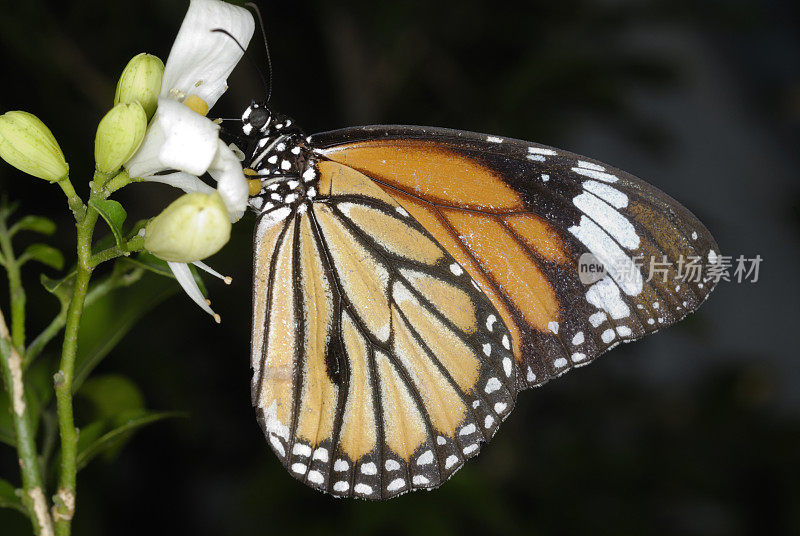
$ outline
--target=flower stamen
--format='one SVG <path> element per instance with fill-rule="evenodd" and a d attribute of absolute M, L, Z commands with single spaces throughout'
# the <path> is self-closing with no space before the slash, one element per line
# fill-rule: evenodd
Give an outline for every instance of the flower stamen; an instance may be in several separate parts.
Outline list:
<path fill-rule="evenodd" d="M 208 104 L 203 99 L 196 95 L 189 95 L 182 103 L 191 109 L 202 116 L 206 116 L 208 114 L 209 108 Z"/>
<path fill-rule="evenodd" d="M 222 280 L 227 285 L 232 284 L 233 279 L 229 276 L 225 276 L 221 274 L 206 264 L 200 261 L 196 261 L 191 264 L 193 264 L 202 270 L 217 278 Z"/>

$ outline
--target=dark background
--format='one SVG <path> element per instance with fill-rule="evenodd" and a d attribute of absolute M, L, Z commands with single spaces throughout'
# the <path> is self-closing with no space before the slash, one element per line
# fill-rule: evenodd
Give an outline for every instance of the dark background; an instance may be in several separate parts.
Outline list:
<path fill-rule="evenodd" d="M 188 418 L 161 422 L 140 432 L 111 464 L 98 459 L 80 474 L 76 535 L 164 533 L 181 534 L 456 534 L 473 531 L 536 534 L 797 534 L 800 530 L 800 362 L 798 358 L 798 240 L 800 236 L 798 126 L 800 122 L 800 9 L 797 2 L 756 0 L 481 2 L 462 0 L 451 2 L 262 2 L 275 68 L 274 106 L 297 120 L 310 133 L 356 124 L 397 123 L 443 126 L 532 140 L 592 156 L 639 175 L 684 203 L 709 227 L 725 254 L 764 257 L 759 283 L 723 283 L 697 314 L 654 337 L 618 348 L 595 364 L 519 397 L 516 411 L 483 454 L 435 492 L 418 492 L 384 503 L 337 500 L 306 488 L 287 474 L 267 447 L 249 404 L 249 332 L 252 215 L 235 226 L 233 241 L 210 263 L 236 279 L 231 287 L 208 282 L 223 325 L 216 326 L 184 296 L 177 294 L 144 318 L 96 371 L 123 374 L 137 383 L 151 409 L 187 411 Z M 103 2 L 95 0 L 51 2 L 4 2 L 0 15 L 0 111 L 22 109 L 34 112 L 50 126 L 68 157 L 75 185 L 85 193 L 96 124 L 112 103 L 116 79 L 129 58 L 143 50 L 166 58 L 188 2 L 180 1 Z M 0 190 L 22 203 L 22 211 L 49 214 L 61 223 L 55 242 L 71 251 L 74 238 L 61 195 L 50 186 L 1 165 Z M 243 61 L 213 114 L 233 117 L 263 92 L 257 73 Z M 132 185 L 118 197 L 133 216 L 152 216 L 177 193 L 155 185 Z M 38 289 L 35 269 L 28 277 L 31 335 L 40 330 L 56 301 Z M 7 535 L 28 532 L 28 520 L 9 510 L 0 511 L 0 532 Z M 0 443 L 2 476 L 18 479 L 14 451 Z M 256 38 L 250 47 L 257 62 L 264 58 Z"/>

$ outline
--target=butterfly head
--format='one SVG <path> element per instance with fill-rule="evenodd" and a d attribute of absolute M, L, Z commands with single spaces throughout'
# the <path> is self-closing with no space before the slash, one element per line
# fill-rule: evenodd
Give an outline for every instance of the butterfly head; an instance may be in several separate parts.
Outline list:
<path fill-rule="evenodd" d="M 261 102 L 251 101 L 251 104 L 247 107 L 242 115 L 242 132 L 247 136 L 266 134 L 269 130 L 273 119 L 273 113 L 267 106 L 265 102 Z"/>

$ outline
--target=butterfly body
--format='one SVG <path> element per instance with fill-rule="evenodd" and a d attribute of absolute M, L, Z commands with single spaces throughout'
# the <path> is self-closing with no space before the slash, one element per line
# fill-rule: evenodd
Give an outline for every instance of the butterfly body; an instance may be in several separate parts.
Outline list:
<path fill-rule="evenodd" d="M 678 280 L 674 269 L 664 281 L 647 281 L 633 259 L 644 255 L 672 260 L 692 255 L 716 259 L 718 249 L 709 233 L 694 216 L 665 194 L 628 174 L 572 153 L 523 141 L 437 128 L 392 126 L 358 127 L 306 137 L 290 120 L 253 103 L 243 116 L 243 132 L 249 141 L 244 164 L 262 186 L 250 202 L 257 214 L 254 270 L 253 403 L 270 445 L 291 474 L 312 487 L 340 496 L 383 500 L 411 490 L 436 488 L 478 452 L 512 410 L 519 390 L 536 386 L 586 364 L 619 343 L 631 341 L 677 321 L 707 298 L 714 284 L 705 276 L 696 282 Z M 578 260 L 590 252 L 606 270 L 600 279 L 585 284 L 578 275 Z"/>

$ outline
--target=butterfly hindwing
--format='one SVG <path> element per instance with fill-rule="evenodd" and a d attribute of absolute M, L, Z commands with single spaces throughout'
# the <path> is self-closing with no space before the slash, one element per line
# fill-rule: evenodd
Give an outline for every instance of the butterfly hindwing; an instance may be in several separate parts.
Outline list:
<path fill-rule="evenodd" d="M 700 306 L 715 285 L 709 268 L 718 260 L 719 249 L 708 231 L 687 209 L 654 187 L 626 173 L 596 161 L 561 150 L 521 141 L 445 129 L 382 126 L 352 128 L 313 136 L 310 140 L 319 157 L 337 162 L 365 174 L 410 213 L 475 280 L 492 301 L 511 333 L 521 387 L 535 386 L 589 362 L 618 343 L 631 341 L 674 323 Z M 591 253 L 607 270 L 600 280 L 583 283 L 578 276 L 579 260 L 584 253 Z M 682 270 L 693 262 L 697 271 Z M 650 262 L 656 269 L 650 280 Z M 679 278 L 679 270 L 692 277 Z"/>
<path fill-rule="evenodd" d="M 409 212 L 364 175 L 336 162 L 323 161 L 313 164 L 318 177 L 319 198 L 295 207 L 285 206 L 263 212 L 256 227 L 254 281 L 253 402 L 271 446 L 292 475 L 314 487 L 336 495 L 377 499 L 391 497 L 413 489 L 437 487 L 479 450 L 481 443 L 490 439 L 514 405 L 517 383 L 510 336 L 501 316 L 470 275 Z"/>

